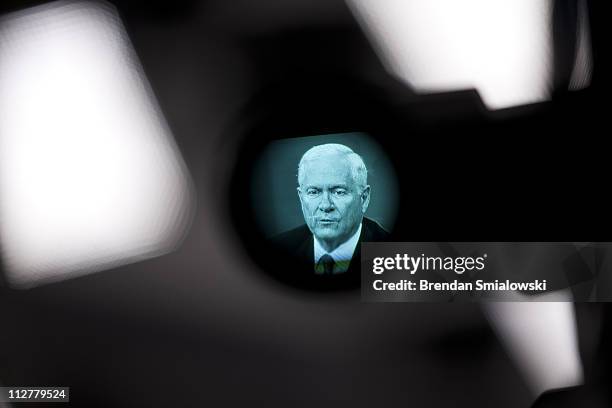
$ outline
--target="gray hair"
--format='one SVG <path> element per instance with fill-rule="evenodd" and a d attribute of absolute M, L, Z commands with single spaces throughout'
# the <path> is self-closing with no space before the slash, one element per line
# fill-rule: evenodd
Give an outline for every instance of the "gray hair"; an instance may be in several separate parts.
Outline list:
<path fill-rule="evenodd" d="M 305 152 L 300 161 L 298 167 L 298 184 L 301 185 L 304 176 L 303 171 L 305 163 L 316 159 L 327 158 L 331 156 L 339 156 L 347 160 L 349 163 L 353 180 L 357 186 L 363 189 L 367 186 L 367 169 L 363 160 L 360 156 L 347 146 L 340 144 L 335 144 L 331 143 L 329 144 L 317 145 Z"/>

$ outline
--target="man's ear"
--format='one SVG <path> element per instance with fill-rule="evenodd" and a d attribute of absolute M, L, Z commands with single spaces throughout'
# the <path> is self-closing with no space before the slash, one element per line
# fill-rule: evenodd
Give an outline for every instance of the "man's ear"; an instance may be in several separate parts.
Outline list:
<path fill-rule="evenodd" d="M 369 185 L 367 185 L 363 190 L 361 194 L 362 206 L 362 213 L 366 212 L 369 205 L 370 199 L 370 190 L 371 190 Z"/>
<path fill-rule="evenodd" d="M 302 202 L 302 197 L 300 188 L 299 186 L 296 188 L 300 202 Z"/>

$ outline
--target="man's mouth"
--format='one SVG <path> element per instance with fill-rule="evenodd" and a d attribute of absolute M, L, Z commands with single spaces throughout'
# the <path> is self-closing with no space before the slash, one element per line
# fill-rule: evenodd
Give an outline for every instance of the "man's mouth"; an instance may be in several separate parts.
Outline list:
<path fill-rule="evenodd" d="M 328 219 L 321 219 L 317 221 L 319 222 L 318 223 L 322 225 L 330 225 L 334 224 L 338 222 L 338 220 Z"/>

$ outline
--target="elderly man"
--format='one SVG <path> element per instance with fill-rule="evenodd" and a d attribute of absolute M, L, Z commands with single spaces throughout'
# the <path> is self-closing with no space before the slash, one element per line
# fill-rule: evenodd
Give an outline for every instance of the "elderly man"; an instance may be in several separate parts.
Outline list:
<path fill-rule="evenodd" d="M 346 146 L 339 144 L 325 144 L 313 147 L 302 156 L 298 168 L 298 195 L 306 224 L 284 233 L 275 238 L 276 243 L 288 253 L 293 254 L 302 260 L 311 275 L 333 277 L 351 278 L 352 282 L 359 282 L 358 267 L 360 255 L 359 242 L 364 241 L 387 241 L 388 233 L 374 221 L 364 217 L 370 201 L 370 187 L 367 183 L 367 169 L 361 157 Z"/>

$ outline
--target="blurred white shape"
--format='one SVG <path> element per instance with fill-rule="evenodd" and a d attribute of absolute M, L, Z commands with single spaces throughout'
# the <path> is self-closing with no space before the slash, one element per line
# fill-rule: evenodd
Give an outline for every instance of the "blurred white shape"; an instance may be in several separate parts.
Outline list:
<path fill-rule="evenodd" d="M 580 385 L 583 381 L 583 370 L 579 353 L 575 315 L 572 302 L 546 302 L 544 297 L 543 302 L 489 302 L 484 305 L 486 313 L 495 331 L 524 376 L 534 395 L 537 396 L 548 390 Z"/>
<path fill-rule="evenodd" d="M 388 70 L 419 92 L 436 92 L 474 88 L 478 90 L 486 106 L 491 110 L 544 101 L 550 97 L 552 77 L 552 58 L 551 29 L 552 7 L 549 0 L 348 0 L 348 4 L 368 35 Z"/>
<path fill-rule="evenodd" d="M 0 242 L 8 281 L 14 287 L 28 287 L 156 256 L 174 249 L 186 232 L 192 213 L 193 191 L 186 167 L 158 106 L 115 9 L 106 3 L 84 2 L 57 2 L 5 16 L 0 21 Z"/>
<path fill-rule="evenodd" d="M 590 27 L 587 4 L 585 0 L 579 0 L 577 6 L 577 15 L 576 52 L 574 64 L 571 75 L 569 85 L 569 90 L 575 91 L 583 89 L 589 86 L 592 78 L 593 62 L 590 32 Z"/>

